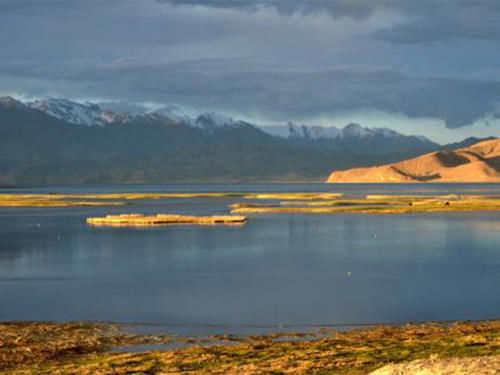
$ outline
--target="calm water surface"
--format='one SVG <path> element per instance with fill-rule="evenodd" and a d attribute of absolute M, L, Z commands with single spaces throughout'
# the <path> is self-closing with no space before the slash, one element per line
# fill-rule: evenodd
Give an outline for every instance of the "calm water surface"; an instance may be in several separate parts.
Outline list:
<path fill-rule="evenodd" d="M 429 320 L 500 318 L 500 213 L 458 213 L 394 215 L 338 214 L 284 214 L 252 215 L 249 223 L 241 227 L 222 227 L 171 226 L 143 229 L 111 228 L 91 228 L 84 223 L 87 216 L 124 212 L 213 214 L 227 212 L 228 204 L 243 200 L 239 198 L 209 198 L 177 199 L 138 201 L 127 207 L 27 208 L 0 208 L 0 320 L 98 320 L 159 323 L 176 326 L 226 325 L 236 327 L 284 325 L 316 325 Z M 229 185 L 152 185 L 62 186 L 0 189 L 0 192 L 112 192 L 137 191 L 343 191 L 349 194 L 378 193 L 414 194 L 436 189 L 443 194 L 466 189 L 488 194 L 500 194 L 499 185 L 334 185 L 312 184 Z"/>

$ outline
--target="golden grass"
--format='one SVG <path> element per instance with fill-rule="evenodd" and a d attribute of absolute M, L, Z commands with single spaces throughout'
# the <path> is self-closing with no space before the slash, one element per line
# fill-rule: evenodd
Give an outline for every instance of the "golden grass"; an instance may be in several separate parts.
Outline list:
<path fill-rule="evenodd" d="M 500 210 L 500 199 L 496 197 L 460 195 L 432 196 L 406 196 L 384 195 L 369 195 L 364 199 L 343 199 L 328 201 L 303 202 L 297 201 L 285 202 L 281 202 L 279 207 L 242 206 L 233 208 L 230 213 L 237 214 L 262 213 L 339 213 L 343 212 L 362 213 L 413 213 L 436 212 L 475 211 L 496 211 Z"/>
<path fill-rule="evenodd" d="M 112 201 L 96 201 L 74 200 L 62 200 L 64 196 L 44 194 L 0 194 L 0 207 L 63 207 L 86 206 L 113 206 L 124 205 L 127 203 Z"/>
<path fill-rule="evenodd" d="M 102 194 L 79 194 L 59 195 L 62 197 L 66 197 L 74 199 L 121 199 L 130 200 L 153 199 L 178 198 L 187 198 L 210 197 L 214 198 L 229 197 L 241 197 L 245 196 L 245 193 L 228 193 L 210 192 L 205 193 L 124 193 Z"/>
<path fill-rule="evenodd" d="M 105 351 L 113 347 L 134 344 L 171 342 L 171 338 L 159 335 L 133 335 L 121 332 L 116 326 L 82 323 L 51 324 L 45 323 L 0 323 L 0 375 L 28 375 L 71 374 L 75 375 L 150 374 L 331 374 L 357 375 L 365 374 L 388 363 L 400 363 L 425 358 L 469 357 L 500 354 L 500 321 L 412 324 L 401 326 L 379 326 L 348 331 L 326 330 L 309 334 L 289 334 L 286 341 L 280 341 L 281 334 L 257 335 L 246 337 L 213 337 L 213 340 L 231 340 L 231 345 L 194 346 L 163 351 L 151 351 L 143 353 L 118 353 Z"/>
<path fill-rule="evenodd" d="M 339 193 L 318 193 L 314 192 L 312 193 L 256 193 L 246 194 L 244 197 L 248 199 L 273 199 L 282 200 L 280 199 L 287 200 L 303 200 L 326 199 L 335 199 L 340 197 L 345 194 Z"/>
<path fill-rule="evenodd" d="M 264 207 L 279 207 L 275 204 L 271 204 L 253 203 L 235 203 L 230 205 L 230 208 L 234 209 L 243 208 Z"/>
<path fill-rule="evenodd" d="M 500 196 L 466 195 L 453 194 L 445 195 L 394 195 L 370 194 L 363 198 L 343 198 L 343 194 L 337 193 L 215 193 L 128 193 L 106 194 L 0 194 L 0 207 L 62 207 L 85 206 L 112 206 L 128 204 L 129 200 L 152 199 L 211 197 L 215 198 L 226 197 L 236 197 L 248 199 L 281 200 L 278 204 L 269 204 L 242 202 L 231 204 L 231 214 L 262 213 L 336 213 L 341 212 L 386 213 L 438 212 L 458 211 L 495 211 L 500 209 Z M 137 219 L 137 223 L 141 221 L 146 225 L 156 224 L 160 221 L 168 220 L 164 217 Z"/>
<path fill-rule="evenodd" d="M 88 224 L 96 226 L 149 226 L 175 224 L 215 225 L 220 224 L 228 225 L 243 224 L 248 220 L 246 216 L 228 215 L 200 216 L 192 216 L 168 214 L 161 214 L 146 216 L 142 214 L 122 214 L 118 215 L 108 215 L 104 217 L 91 217 L 86 220 Z"/>
<path fill-rule="evenodd" d="M 61 207 L 84 206 L 109 206 L 124 205 L 128 203 L 122 201 L 139 200 L 152 200 L 174 198 L 185 198 L 183 199 L 205 197 L 212 198 L 235 197 L 251 199 L 301 199 L 305 200 L 322 199 L 334 199 L 339 197 L 343 194 L 331 193 L 264 193 L 216 192 L 207 192 L 205 193 L 113 193 L 109 194 L 105 193 L 101 194 L 0 194 L 0 207 Z"/>
<path fill-rule="evenodd" d="M 295 201 L 284 201 L 280 202 L 280 206 L 291 206 L 314 207 L 319 207 L 340 206 L 365 205 L 375 205 L 386 204 L 386 201 L 382 201 L 370 202 L 366 200 L 362 199 L 340 199 L 338 200 L 312 201 L 313 202 Z"/>

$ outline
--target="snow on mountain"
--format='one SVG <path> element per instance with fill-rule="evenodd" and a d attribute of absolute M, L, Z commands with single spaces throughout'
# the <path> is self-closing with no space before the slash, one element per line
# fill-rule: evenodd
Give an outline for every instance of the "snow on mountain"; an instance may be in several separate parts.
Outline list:
<path fill-rule="evenodd" d="M 356 123 L 350 123 L 343 128 L 318 126 L 298 125 L 289 122 L 286 126 L 265 126 L 261 127 L 262 130 L 272 135 L 286 138 L 318 140 L 321 139 L 332 139 L 355 138 L 367 138 L 380 136 L 388 138 L 404 137 L 404 135 L 388 128 L 370 128 L 364 127 Z M 430 141 L 424 137 L 420 137 L 422 141 Z"/>
<path fill-rule="evenodd" d="M 23 103 L 9 97 L 4 97 L 0 103 L 4 106 L 13 105 L 25 105 L 32 109 L 38 110 L 46 114 L 73 124 L 89 126 L 102 126 L 114 123 L 125 123 L 133 121 L 136 123 L 147 122 L 151 120 L 156 121 L 162 121 L 166 119 L 176 123 L 179 123 L 207 130 L 212 130 L 217 128 L 244 125 L 243 121 L 234 120 L 232 117 L 213 112 L 202 113 L 198 117 L 193 118 L 188 115 L 179 107 L 175 105 L 166 105 L 158 109 L 152 110 L 140 104 L 125 102 L 103 102 L 99 104 L 87 102 L 83 103 L 72 101 L 67 99 L 51 98 L 46 98 L 34 101 Z"/>
<path fill-rule="evenodd" d="M 66 99 L 48 98 L 25 103 L 29 107 L 38 110 L 57 118 L 73 124 L 89 126 L 98 125 L 103 126 L 111 123 L 122 122 L 127 120 L 126 116 L 108 110 L 104 110 L 96 104 L 87 102 L 83 103 L 74 102 Z"/>
<path fill-rule="evenodd" d="M 114 123 L 126 123 L 133 122 L 137 124 L 145 124 L 153 121 L 158 122 L 172 122 L 198 128 L 211 132 L 216 129 L 252 125 L 244 121 L 238 120 L 226 115 L 214 112 L 205 112 L 194 118 L 188 115 L 179 107 L 175 105 L 166 105 L 158 109 L 152 110 L 144 105 L 130 102 L 105 102 L 98 104 L 88 102 L 82 103 L 72 101 L 67 99 L 49 98 L 28 102 L 22 102 L 10 97 L 1 97 L 0 103 L 3 107 L 24 106 L 41 111 L 49 115 L 73 124 L 89 126 L 102 126 Z M 393 139 L 408 137 L 388 128 L 368 128 L 355 123 L 347 124 L 344 128 L 317 126 L 300 125 L 289 123 L 287 125 L 271 126 L 264 126 L 258 127 L 269 134 L 283 138 L 311 140 L 330 139 L 336 140 L 384 138 Z M 428 139 L 420 136 L 413 136 L 414 140 L 424 143 L 434 143 Z"/>

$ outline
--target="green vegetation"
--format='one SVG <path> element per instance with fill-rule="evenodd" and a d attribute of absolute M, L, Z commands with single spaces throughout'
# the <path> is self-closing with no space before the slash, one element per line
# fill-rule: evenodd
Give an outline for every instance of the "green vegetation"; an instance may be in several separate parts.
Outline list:
<path fill-rule="evenodd" d="M 182 374 L 342 374 L 351 375 L 364 374 L 391 362 L 397 363 L 432 357 L 465 357 L 500 354 L 500 321 L 411 324 L 400 326 L 382 326 L 344 331 L 324 329 L 308 334 L 275 334 L 240 337 L 231 335 L 213 336 L 206 346 L 199 346 L 195 339 L 193 346 L 160 351 L 152 351 L 141 353 L 129 353 L 109 352 L 110 349 L 126 345 L 168 343 L 179 341 L 186 343 L 189 339 L 160 335 L 139 335 L 127 333 L 124 328 L 116 325 L 83 323 L 0 323 L 0 375 L 95 374 L 153 374 L 157 373 Z"/>

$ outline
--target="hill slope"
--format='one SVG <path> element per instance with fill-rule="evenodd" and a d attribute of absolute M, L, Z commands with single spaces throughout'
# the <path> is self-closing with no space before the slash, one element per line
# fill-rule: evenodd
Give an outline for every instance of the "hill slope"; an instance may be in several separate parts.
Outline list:
<path fill-rule="evenodd" d="M 500 139 L 493 139 L 480 142 L 468 147 L 453 150 L 444 150 L 430 153 L 414 158 L 396 163 L 372 167 L 357 168 L 341 171 L 333 171 L 326 182 L 335 183 L 381 183 L 393 182 L 397 183 L 412 182 L 500 182 Z"/>

